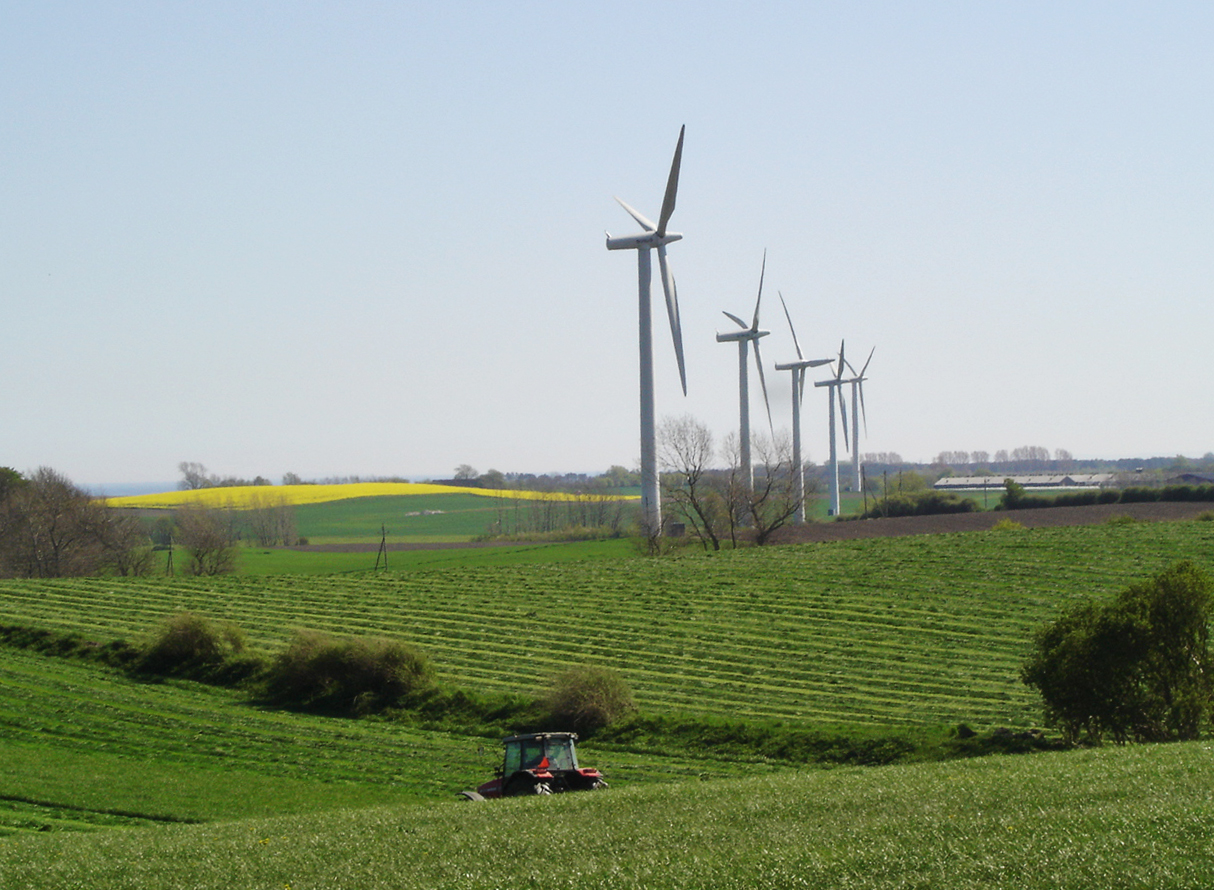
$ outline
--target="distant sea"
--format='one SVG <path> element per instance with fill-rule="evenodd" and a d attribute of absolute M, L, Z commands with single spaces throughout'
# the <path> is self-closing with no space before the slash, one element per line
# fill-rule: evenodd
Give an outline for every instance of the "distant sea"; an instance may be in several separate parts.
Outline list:
<path fill-rule="evenodd" d="M 118 497 L 160 493 L 177 490 L 177 482 L 148 482 L 136 483 L 126 482 L 120 483 L 91 484 L 83 486 L 92 496 Z"/>

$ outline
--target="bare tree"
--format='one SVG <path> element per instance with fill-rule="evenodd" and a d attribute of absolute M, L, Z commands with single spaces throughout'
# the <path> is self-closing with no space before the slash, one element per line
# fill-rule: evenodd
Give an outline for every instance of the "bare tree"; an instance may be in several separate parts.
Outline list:
<path fill-rule="evenodd" d="M 237 548 L 237 541 L 231 517 L 223 514 L 232 512 L 195 505 L 187 505 L 178 509 L 175 518 L 177 529 L 176 539 L 186 551 L 189 557 L 188 570 L 192 575 L 214 575 L 234 571 Z"/>
<path fill-rule="evenodd" d="M 212 486 L 215 481 L 207 475 L 206 467 L 202 463 L 184 461 L 179 463 L 178 467 L 183 479 L 177 484 L 180 490 L 196 490 Z"/>
<path fill-rule="evenodd" d="M 710 483 L 717 491 L 725 510 L 726 522 L 731 545 L 737 547 L 739 530 L 745 526 L 750 510 L 749 487 L 743 477 L 741 466 L 741 451 L 738 434 L 732 431 L 725 436 L 720 449 L 720 456 L 725 461 L 726 471 L 713 477 Z"/>
<path fill-rule="evenodd" d="M 249 498 L 249 507 L 244 511 L 244 518 L 252 538 L 259 546 L 268 547 L 281 545 L 288 546 L 296 542 L 297 538 L 294 507 L 282 496 L 274 497 L 262 497 L 259 493 Z"/>
<path fill-rule="evenodd" d="M 722 530 L 729 521 L 729 512 L 720 490 L 710 485 L 711 475 L 710 463 L 714 453 L 713 435 L 709 429 L 690 415 L 686 414 L 678 418 L 666 417 L 660 425 L 658 432 L 658 460 L 662 472 L 663 500 L 671 514 L 681 519 L 700 540 L 705 549 L 719 550 Z"/>
<path fill-rule="evenodd" d="M 1042 446 L 1022 446 L 1012 450 L 1011 455 L 1011 460 L 1016 462 L 1033 463 L 1049 461 L 1049 450 Z"/>
<path fill-rule="evenodd" d="M 968 465 L 971 460 L 971 455 L 966 451 L 959 451 L 943 451 L 938 454 L 933 462 L 935 464 L 955 467 Z"/>
<path fill-rule="evenodd" d="M 774 532 L 785 525 L 797 512 L 797 502 L 796 473 L 803 470 L 792 463 L 791 441 L 787 435 L 781 435 L 769 440 L 762 436 L 754 437 L 752 448 L 757 458 L 758 467 L 749 505 L 751 524 L 754 530 L 756 545 L 763 545 L 769 542 Z"/>

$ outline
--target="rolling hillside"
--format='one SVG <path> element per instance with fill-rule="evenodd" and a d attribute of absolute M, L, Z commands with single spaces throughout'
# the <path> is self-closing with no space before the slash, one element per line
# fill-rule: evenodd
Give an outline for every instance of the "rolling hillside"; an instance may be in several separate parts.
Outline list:
<path fill-rule="evenodd" d="M 506 565 L 315 577 L 183 579 L 97 579 L 0 582 L 0 618 L 4 623 L 80 632 L 99 640 L 134 637 L 175 611 L 190 610 L 239 623 L 257 647 L 280 648 L 294 628 L 396 636 L 415 643 L 430 655 L 445 682 L 460 688 L 530 694 L 570 662 L 603 664 L 619 669 L 631 683 L 643 709 L 724 716 L 880 724 L 957 723 L 1028 726 L 1038 721 L 1037 702 L 1016 676 L 1033 628 L 1083 596 L 1108 594 L 1186 557 L 1211 568 L 1214 522 L 1116 525 L 898 538 L 747 550 L 655 560 L 637 558 L 540 565 Z"/>

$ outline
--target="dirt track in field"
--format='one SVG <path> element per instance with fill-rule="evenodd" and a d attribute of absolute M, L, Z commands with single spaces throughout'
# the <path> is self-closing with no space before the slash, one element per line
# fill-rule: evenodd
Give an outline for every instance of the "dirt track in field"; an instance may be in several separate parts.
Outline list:
<path fill-rule="evenodd" d="M 875 537 L 950 533 L 987 530 L 1004 518 L 1030 528 L 1100 524 L 1114 517 L 1129 516 L 1141 521 L 1171 521 L 1192 519 L 1203 513 L 1214 511 L 1214 504 L 1206 502 L 1166 502 L 1098 505 L 906 517 L 857 521 L 812 523 L 794 528 L 782 529 L 778 534 L 778 543 L 841 541 Z"/>
<path fill-rule="evenodd" d="M 1206 502 L 1166 502 L 1040 508 L 1036 509 L 833 522 L 813 522 L 803 526 L 782 528 L 774 537 L 774 543 L 827 542 L 879 537 L 953 533 L 987 530 L 1002 519 L 1010 519 L 1028 528 L 1100 524 L 1114 517 L 1129 516 L 1141 521 L 1172 521 L 1192 519 L 1203 513 L 1214 511 L 1214 504 Z M 519 545 L 527 542 L 505 542 L 433 543 L 388 543 L 388 551 L 432 550 Z M 342 544 L 297 546 L 289 549 L 316 552 L 377 552 L 379 543 Z"/>

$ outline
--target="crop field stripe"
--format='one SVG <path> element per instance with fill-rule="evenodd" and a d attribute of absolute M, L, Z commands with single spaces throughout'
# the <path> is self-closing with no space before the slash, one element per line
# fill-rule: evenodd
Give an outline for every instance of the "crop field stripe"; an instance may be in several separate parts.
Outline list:
<path fill-rule="evenodd" d="M 1035 722 L 1035 701 L 1016 676 L 1033 629 L 1070 602 L 1114 592 L 1186 555 L 1210 566 L 1214 523 L 1191 522 L 957 535 L 748 550 L 656 561 L 642 559 L 458 568 L 358 575 L 0 582 L 0 622 L 75 631 L 103 640 L 138 635 L 172 612 L 187 609 L 239 623 L 254 646 L 272 651 L 284 646 L 292 629 L 306 627 L 338 633 L 388 635 L 415 642 L 431 656 L 442 678 L 455 686 L 532 694 L 568 663 L 594 662 L 623 670 L 644 708 L 781 717 L 833 713 L 883 722 L 965 720 L 977 724 Z"/>

